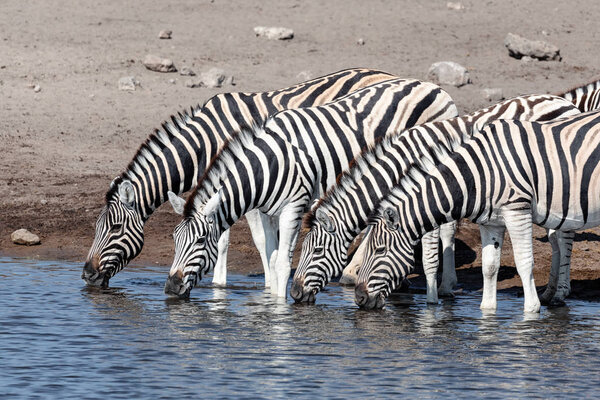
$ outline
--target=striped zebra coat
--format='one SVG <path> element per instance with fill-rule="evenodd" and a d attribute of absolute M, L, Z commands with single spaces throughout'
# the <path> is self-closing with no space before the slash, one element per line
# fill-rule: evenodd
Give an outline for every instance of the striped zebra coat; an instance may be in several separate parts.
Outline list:
<path fill-rule="evenodd" d="M 445 156 L 446 150 L 440 146 L 436 150 L 428 169 L 416 164 L 379 204 L 370 222 L 364 261 L 360 269 L 356 291 L 356 301 L 360 306 L 370 308 L 383 306 L 386 297 L 412 268 L 414 263 L 413 245 L 424 234 L 443 223 L 465 217 L 481 225 L 483 274 L 495 282 L 504 233 L 507 229 L 513 245 L 516 266 L 523 283 L 525 312 L 538 312 L 540 307 L 533 277 L 532 223 L 557 231 L 571 232 L 600 225 L 600 111 L 593 111 L 562 120 L 543 123 L 520 121 L 495 121 L 486 126 L 450 156 Z M 490 293 L 484 293 L 482 308 L 495 308 L 495 285 Z"/>
<path fill-rule="evenodd" d="M 202 175 L 208 163 L 228 138 L 242 126 L 262 123 L 268 116 L 284 109 L 323 104 L 369 85 L 391 79 L 396 77 L 381 71 L 357 68 L 344 70 L 280 90 L 260 93 L 227 93 L 214 96 L 201 106 L 174 117 L 151 135 L 140 148 L 124 172 L 112 182 L 106 196 L 106 203 L 97 220 L 94 241 L 91 247 L 81 277 L 90 285 L 107 285 L 110 279 L 140 253 L 144 240 L 144 225 L 155 209 L 165 202 L 169 191 L 179 194 L 189 190 L 196 185 L 198 177 Z M 269 264 L 264 257 L 264 237 L 258 216 L 252 212 L 248 218 L 255 242 L 263 260 L 263 265 Z M 220 248 L 220 260 L 213 279 L 214 283 L 225 284 L 225 273 L 227 242 L 227 233 Z"/>
<path fill-rule="evenodd" d="M 335 182 L 336 177 L 362 148 L 389 133 L 432 120 L 442 120 L 457 115 L 457 110 L 449 95 L 436 85 L 413 80 L 396 79 L 365 88 L 337 101 L 322 106 L 283 111 L 270 118 L 263 127 L 252 132 L 244 132 L 230 142 L 213 161 L 196 189 L 188 199 L 185 208 L 185 218 L 175 231 L 175 258 L 165 288 L 167 295 L 188 296 L 197 279 L 212 268 L 216 259 L 217 242 L 220 235 L 249 210 L 258 209 L 270 218 L 265 224 L 273 227 L 270 242 L 271 292 L 285 298 L 293 253 L 302 217 L 311 202 Z"/>
<path fill-rule="evenodd" d="M 570 90 L 557 95 L 570 101 L 582 112 L 592 111 L 600 108 L 600 80 L 598 80 Z"/>
<path fill-rule="evenodd" d="M 412 128 L 400 134 L 386 138 L 361 154 L 353 161 L 353 165 L 338 179 L 338 183 L 323 196 L 305 219 L 305 224 L 310 230 L 304 240 L 301 257 L 292 286 L 291 295 L 297 301 L 314 301 L 317 293 L 335 276 L 340 274 L 346 265 L 348 250 L 352 242 L 367 226 L 367 219 L 380 199 L 385 196 L 392 187 L 400 181 L 410 165 L 417 163 L 422 159 L 426 160 L 434 149 L 440 146 L 450 151 L 457 147 L 478 127 L 496 119 L 516 119 L 544 121 L 579 114 L 578 110 L 566 99 L 550 95 L 530 95 L 510 99 L 468 115 L 440 122 L 433 122 Z M 427 283 L 427 302 L 437 303 L 438 238 L 440 229 L 423 237 L 423 262 Z M 444 294 L 451 293 L 456 281 L 454 266 L 454 237 L 456 223 L 442 224 L 441 237 L 443 246 L 444 264 L 442 284 L 439 291 Z M 359 265 L 366 241 L 358 249 L 350 265 Z"/>

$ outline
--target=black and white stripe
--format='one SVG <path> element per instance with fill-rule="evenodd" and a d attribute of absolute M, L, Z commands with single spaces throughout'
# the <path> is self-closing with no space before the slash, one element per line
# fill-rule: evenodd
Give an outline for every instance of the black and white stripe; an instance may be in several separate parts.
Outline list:
<path fill-rule="evenodd" d="M 341 273 L 347 262 L 348 249 L 355 238 L 366 228 L 368 217 L 380 200 L 402 177 L 409 165 L 430 157 L 430 153 L 440 146 L 451 152 L 470 136 L 475 126 L 480 127 L 491 121 L 499 119 L 516 119 L 546 121 L 579 114 L 578 110 L 564 98 L 548 95 L 530 95 L 513 98 L 465 116 L 439 122 L 433 122 L 412 128 L 400 134 L 386 138 L 358 156 L 351 167 L 339 179 L 339 183 L 330 189 L 306 217 L 305 224 L 310 230 L 304 241 L 299 265 L 294 278 L 295 293 L 301 294 L 296 301 L 312 299 L 334 277 Z M 423 242 L 423 262 L 427 280 L 428 303 L 437 303 L 438 235 L 430 235 Z M 456 281 L 454 266 L 454 243 L 455 223 L 449 223 L 441 236 L 444 247 L 444 273 L 441 287 L 450 293 Z M 361 262 L 362 245 L 357 251 L 351 265 Z"/>
<path fill-rule="evenodd" d="M 458 113 L 449 95 L 436 85 L 415 80 L 396 79 L 365 88 L 337 101 L 322 106 L 289 110 L 277 114 L 267 121 L 264 128 L 242 133 L 231 141 L 215 159 L 196 189 L 187 201 L 185 218 L 174 234 L 176 255 L 166 287 L 168 293 L 174 295 L 187 295 L 199 276 L 213 267 L 216 255 L 217 237 L 249 210 L 259 209 L 275 232 L 270 235 L 271 251 L 271 292 L 285 298 L 290 270 L 292 253 L 295 246 L 302 216 L 312 201 L 336 182 L 336 178 L 361 149 L 387 134 L 429 121 L 448 119 Z M 199 239 L 202 245 L 195 245 Z"/>
<path fill-rule="evenodd" d="M 482 309 L 496 308 L 496 280 L 504 231 L 508 230 L 513 245 L 516 268 L 523 282 L 525 312 L 538 312 L 540 307 L 533 277 L 532 223 L 555 231 L 567 233 L 600 225 L 600 111 L 593 111 L 563 120 L 543 123 L 523 121 L 496 121 L 487 125 L 449 157 L 444 156 L 447 151 L 441 146 L 435 149 L 435 161 L 424 170 L 422 163 L 413 167 L 382 201 L 371 218 L 363 264 L 360 269 L 356 294 L 356 302 L 363 307 L 380 307 L 391 292 L 414 266 L 413 245 L 425 233 L 446 222 L 465 217 L 480 225 L 482 240 L 482 256 L 484 280 L 489 282 L 483 293 Z"/>
<path fill-rule="evenodd" d="M 391 75 L 380 71 L 367 69 L 348 69 L 280 90 L 260 93 L 227 93 L 214 96 L 201 107 L 197 107 L 173 117 L 153 133 L 140 148 L 126 170 L 112 182 L 106 196 L 106 204 L 97 221 L 94 241 L 89 252 L 82 276 L 89 284 L 107 284 L 110 279 L 140 253 L 144 239 L 143 225 L 156 209 L 165 202 L 169 191 L 179 194 L 189 190 L 196 185 L 197 179 L 204 171 L 209 161 L 223 145 L 224 141 L 243 126 L 262 123 L 268 116 L 284 109 L 322 104 L 372 84 L 395 78 Z M 264 245 L 261 241 L 260 226 L 254 228 L 253 235 L 260 252 L 264 254 Z M 223 256 L 219 263 L 222 267 L 218 283 L 224 283 L 225 260 Z M 221 255 L 226 255 L 226 246 L 222 246 Z M 253 214 L 253 220 L 258 222 L 258 216 Z"/>
<path fill-rule="evenodd" d="M 592 111 L 600 108 L 600 80 L 578 87 L 557 95 L 570 101 L 582 112 Z"/>

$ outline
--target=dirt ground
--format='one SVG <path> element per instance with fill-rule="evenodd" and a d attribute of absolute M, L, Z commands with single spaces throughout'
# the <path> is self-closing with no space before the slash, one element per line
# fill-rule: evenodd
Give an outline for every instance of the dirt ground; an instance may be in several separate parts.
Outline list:
<path fill-rule="evenodd" d="M 557 93 L 600 77 L 598 52 L 600 1 L 567 2 L 560 0 L 463 1 L 465 10 L 448 10 L 445 1 L 300 1 L 144 0 L 125 2 L 116 0 L 67 2 L 54 0 L 30 2 L 3 0 L 0 6 L 0 255 L 83 261 L 93 239 L 94 225 L 110 181 L 121 173 L 143 140 L 171 114 L 202 102 L 219 91 L 261 91 L 288 86 L 302 80 L 297 75 L 304 70 L 314 77 L 349 67 L 361 66 L 381 69 L 403 77 L 425 79 L 431 63 L 450 59 L 467 67 L 473 83 L 460 88 L 446 87 L 463 113 L 489 105 L 481 93 L 483 88 L 500 87 L 506 97 L 528 93 Z M 575 296 L 597 297 L 600 290 L 600 229 L 578 234 L 574 248 L 572 276 Z M 171 233 L 179 218 L 164 204 L 147 223 L 145 249 L 132 265 L 170 265 L 173 247 Z M 198 73 L 217 66 L 235 77 L 236 85 L 220 89 L 186 88 L 183 75 L 147 71 L 140 61 L 149 53 L 171 58 L 177 67 L 188 66 Z M 553 43 L 561 49 L 562 62 L 523 62 L 509 57 L 502 41 L 508 32 Z M 475 225 L 464 223 L 459 234 L 459 281 L 469 290 L 481 287 L 479 237 Z M 244 273 L 261 271 L 259 259 L 249 237 L 246 223 L 242 221 L 233 228 L 229 270 Z M 535 229 L 536 284 L 546 283 L 551 252 L 542 229 Z M 253 26 L 287 26 L 296 32 L 293 41 L 273 41 L 255 37 Z M 498 287 L 507 288 L 519 285 L 508 240 Z M 10 232 L 24 227 L 40 235 L 43 244 L 32 247 L 15 246 L 10 241 Z M 118 91 L 117 83 L 120 77 L 134 75 L 142 84 L 135 92 Z M 157 33 L 163 29 L 173 30 L 172 40 L 160 40 Z M 30 85 L 40 85 L 36 93 Z M 365 45 L 356 44 L 361 37 Z"/>

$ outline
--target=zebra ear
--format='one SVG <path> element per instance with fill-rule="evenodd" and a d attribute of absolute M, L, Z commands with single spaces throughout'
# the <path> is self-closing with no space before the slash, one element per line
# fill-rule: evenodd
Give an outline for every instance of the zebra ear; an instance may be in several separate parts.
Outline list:
<path fill-rule="evenodd" d="M 173 192 L 172 191 L 168 191 L 168 195 L 169 201 L 173 208 L 176 214 L 183 215 L 184 208 L 186 201 L 182 198 L 178 196 Z"/>
<path fill-rule="evenodd" d="M 119 198 L 122 203 L 129 208 L 133 207 L 135 199 L 135 193 L 133 185 L 130 180 L 125 180 L 119 184 L 118 189 Z"/>
<path fill-rule="evenodd" d="M 218 206 L 222 203 L 221 196 L 222 189 L 218 189 L 220 190 L 212 196 L 208 201 L 205 206 L 203 210 L 203 212 L 205 216 L 209 216 L 213 214 L 217 211 Z"/>
<path fill-rule="evenodd" d="M 317 209 L 315 213 L 315 216 L 317 220 L 325 230 L 329 232 L 333 232 L 335 229 L 335 225 L 333 220 L 331 216 L 326 213 L 321 209 Z"/>
<path fill-rule="evenodd" d="M 383 216 L 386 224 L 389 229 L 394 230 L 398 229 L 399 225 L 399 215 L 397 210 L 393 207 L 388 207 L 383 210 Z"/>

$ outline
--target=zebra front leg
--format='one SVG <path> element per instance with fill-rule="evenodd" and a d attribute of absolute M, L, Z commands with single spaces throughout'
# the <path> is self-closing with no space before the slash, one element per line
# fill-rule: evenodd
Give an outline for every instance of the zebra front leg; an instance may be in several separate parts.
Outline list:
<path fill-rule="evenodd" d="M 504 226 L 495 226 L 479 225 L 482 244 L 482 262 L 483 290 L 482 301 L 480 307 L 483 310 L 496 310 L 497 306 L 497 277 L 500 265 L 501 252 L 503 243 L 505 228 Z"/>
<path fill-rule="evenodd" d="M 275 273 L 276 277 L 271 279 L 272 284 L 270 292 L 280 298 L 286 298 L 287 294 L 287 285 L 290 275 L 293 254 L 297 240 L 299 231 L 303 207 L 298 213 L 295 209 L 291 208 L 282 212 L 279 218 L 279 246 L 277 253 L 276 261 L 274 267 L 271 271 Z M 276 282 L 276 286 L 272 285 Z"/>
<path fill-rule="evenodd" d="M 439 227 L 440 232 L 439 236 L 442 244 L 443 254 L 443 264 L 442 280 L 438 292 L 440 296 L 454 297 L 453 291 L 457 283 L 457 277 L 455 267 L 455 237 L 457 226 L 457 221 L 453 221 L 442 225 Z"/>
<path fill-rule="evenodd" d="M 540 310 L 540 303 L 538 298 L 533 275 L 534 260 L 533 256 L 532 233 L 532 217 L 530 208 L 520 210 L 510 210 L 503 213 L 504 220 L 512 242 L 516 267 L 522 281 L 524 296 L 524 313 L 538 313 Z"/>
<path fill-rule="evenodd" d="M 212 281 L 213 285 L 220 286 L 225 286 L 227 279 L 227 255 L 229 244 L 230 229 L 226 229 L 221 236 L 218 242 L 218 257 L 214 268 Z"/>
<path fill-rule="evenodd" d="M 270 287 L 271 282 L 270 271 L 270 263 L 271 257 L 278 244 L 277 235 L 277 222 L 274 223 L 272 218 L 256 209 L 246 213 L 246 216 L 252 236 L 253 241 L 259 252 L 264 271 L 266 288 Z"/>
<path fill-rule="evenodd" d="M 548 305 L 556 293 L 558 285 L 559 272 L 560 266 L 560 250 L 557 235 L 558 237 L 557 231 L 551 229 L 547 229 L 547 234 L 549 242 L 552 248 L 552 261 L 548 283 L 544 292 L 540 297 L 541 304 Z"/>
<path fill-rule="evenodd" d="M 438 253 L 439 236 L 440 232 L 439 228 L 436 229 L 425 234 L 421 239 L 423 256 L 422 254 L 423 269 L 425 274 L 427 287 L 427 303 L 432 304 L 438 304 L 437 281 L 437 274 L 439 262 Z"/>
<path fill-rule="evenodd" d="M 560 257 L 560 264 L 558 278 L 558 283 L 556 293 L 550 301 L 550 306 L 565 306 L 565 298 L 571 293 L 570 280 L 570 273 L 571 257 L 574 238 L 574 232 L 566 232 L 558 231 L 557 235 Z"/>

